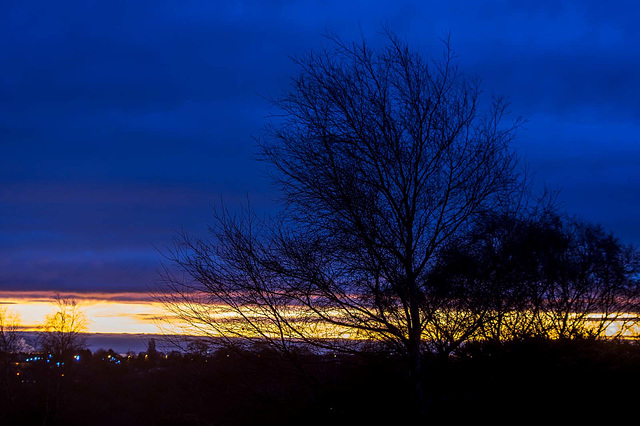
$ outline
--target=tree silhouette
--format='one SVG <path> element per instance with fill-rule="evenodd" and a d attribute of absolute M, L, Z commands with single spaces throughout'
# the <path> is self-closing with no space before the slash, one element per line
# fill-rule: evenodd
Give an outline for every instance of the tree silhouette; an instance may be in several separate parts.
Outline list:
<path fill-rule="evenodd" d="M 599 226 L 590 224 L 546 210 L 542 215 L 524 216 L 489 215 L 465 237 L 453 242 L 441 253 L 431 278 L 438 293 L 440 321 L 427 331 L 439 351 L 447 353 L 457 348 L 463 341 L 472 338 L 501 341 L 533 336 L 552 338 L 620 337 L 634 332 L 640 300 L 640 288 L 638 254 L 633 247 L 625 245 Z"/>
<path fill-rule="evenodd" d="M 0 306 L 0 354 L 14 354 L 19 351 L 20 341 L 22 337 L 20 331 L 20 324 L 19 316 L 4 307 Z"/>
<path fill-rule="evenodd" d="M 300 341 L 337 350 L 362 349 L 364 341 L 378 343 L 406 355 L 417 400 L 421 400 L 421 354 L 428 348 L 423 340 L 425 329 L 435 322 L 440 299 L 428 274 L 444 245 L 469 228 L 480 215 L 504 207 L 523 187 L 523 179 L 516 171 L 517 160 L 511 145 L 518 120 L 505 123 L 507 104 L 501 97 L 482 104 L 480 84 L 465 77 L 454 64 L 454 55 L 448 44 L 440 60 L 429 61 L 390 32 L 385 47 L 373 50 L 365 41 L 349 44 L 333 36 L 328 47 L 294 60 L 301 70 L 289 90 L 272 102 L 279 111 L 261 139 L 262 157 L 281 191 L 285 209 L 279 218 L 271 222 L 260 220 L 248 209 L 238 216 L 219 210 L 211 230 L 211 240 L 198 240 L 182 235 L 169 257 L 188 274 L 186 279 L 167 270 L 164 279 L 170 291 L 162 296 L 168 308 L 199 333 L 228 339 L 261 340 L 287 353 Z"/>
<path fill-rule="evenodd" d="M 562 251 L 558 253 L 558 263 L 548 276 L 543 291 L 540 314 L 540 327 L 543 333 L 552 338 L 619 337 L 630 331 L 637 322 L 637 314 L 640 310 L 640 264 L 638 254 L 633 247 L 623 244 L 611 234 L 604 231 L 601 226 L 590 224 L 574 219 L 568 219 L 563 222 L 559 230 L 565 243 Z"/>
<path fill-rule="evenodd" d="M 86 316 L 80 309 L 75 299 L 71 298 L 64 298 L 60 294 L 56 294 L 53 299 L 55 310 L 53 313 L 47 316 L 41 339 L 41 344 L 44 351 L 50 353 L 59 358 L 69 357 L 72 352 L 83 349 L 85 342 L 83 334 L 87 329 L 88 322 Z"/>
<path fill-rule="evenodd" d="M 469 233 L 447 244 L 431 273 L 431 277 L 437 297 L 430 298 L 438 301 L 439 318 L 427 332 L 439 352 L 447 354 L 455 350 L 466 340 L 475 339 L 501 341 L 531 336 L 538 333 L 538 315 L 546 276 L 544 272 L 554 270 L 558 265 L 553 261 L 557 256 L 558 246 L 564 247 L 564 238 L 556 231 L 557 216 L 546 208 L 539 210 L 510 213 L 491 213 L 478 220 Z"/>
<path fill-rule="evenodd" d="M 0 306 L 0 385 L 2 388 L 3 398 L 11 404 L 15 396 L 11 385 L 11 381 L 13 373 L 12 365 L 16 358 L 15 357 L 20 350 L 22 335 L 19 330 L 20 328 L 18 315 L 8 310 L 7 308 Z"/>

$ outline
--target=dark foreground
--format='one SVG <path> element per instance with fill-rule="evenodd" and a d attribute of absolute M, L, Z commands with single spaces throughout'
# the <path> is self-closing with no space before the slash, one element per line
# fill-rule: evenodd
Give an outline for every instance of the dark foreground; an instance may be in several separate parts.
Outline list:
<path fill-rule="evenodd" d="M 402 360 L 389 356 L 373 357 L 298 355 L 299 369 L 280 356 L 266 351 L 239 354 L 220 350 L 211 355 L 181 354 L 121 357 L 112 352 L 82 353 L 80 359 L 61 366 L 40 361 L 12 363 L 9 374 L 3 374 L 0 425 L 318 425 L 347 424 L 361 425 L 430 424 L 476 424 L 483 420 L 504 424 L 563 422 L 592 424 L 602 419 L 610 423 L 630 415 L 634 424 L 638 420 L 640 401 L 640 344 L 582 341 L 529 341 L 498 346 L 482 345 L 469 347 L 459 356 L 446 359 L 425 358 L 425 403 L 418 415 L 411 405 L 411 393 Z"/>

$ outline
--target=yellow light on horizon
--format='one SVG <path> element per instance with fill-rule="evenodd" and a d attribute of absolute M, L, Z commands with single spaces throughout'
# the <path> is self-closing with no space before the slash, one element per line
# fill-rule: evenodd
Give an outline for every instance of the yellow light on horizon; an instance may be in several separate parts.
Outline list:
<path fill-rule="evenodd" d="M 89 319 L 87 333 L 94 333 L 169 334 L 216 335 L 209 325 L 223 319 L 219 324 L 223 329 L 226 322 L 230 330 L 236 326 L 242 328 L 242 316 L 237 312 L 232 312 L 219 305 L 200 306 L 201 312 L 197 312 L 205 322 L 184 323 L 176 320 L 166 321 L 168 314 L 164 306 L 144 293 L 84 293 L 69 295 L 76 298 L 79 307 Z M 20 324 L 26 331 L 38 331 L 45 322 L 45 318 L 54 311 L 53 292 L 20 292 L 0 291 L 0 303 L 20 316 Z M 354 340 L 367 339 L 371 337 L 354 330 L 325 323 L 315 323 L 311 322 L 303 326 L 302 330 L 307 334 L 322 338 L 337 338 Z M 640 334 L 640 327 L 635 314 L 617 314 L 606 327 L 605 335 L 611 337 L 620 334 L 624 337 L 635 338 Z M 264 334 L 277 336 L 279 331 L 265 323 Z M 596 321 L 604 315 L 595 313 L 588 316 L 588 321 Z M 286 315 L 292 319 L 301 314 L 292 309 Z M 189 311 L 189 306 L 177 305 L 178 310 Z M 248 307 L 244 315 L 251 317 L 255 315 Z M 428 338 L 428 330 L 425 330 L 425 338 Z M 327 311 L 328 316 L 333 312 Z"/>
<path fill-rule="evenodd" d="M 87 332 L 92 333 L 133 333 L 138 334 L 147 333 L 156 334 L 160 331 L 156 319 L 164 316 L 165 312 L 160 304 L 151 300 L 144 300 L 144 297 L 129 297 L 130 293 L 123 293 L 121 297 L 116 297 L 112 294 L 103 296 L 99 293 L 93 293 L 77 298 L 79 307 L 89 320 Z M 52 301 L 43 296 L 43 292 L 0 292 L 0 302 L 6 306 L 9 310 L 19 315 L 21 327 L 27 331 L 38 331 L 45 322 L 46 316 L 55 311 Z"/>

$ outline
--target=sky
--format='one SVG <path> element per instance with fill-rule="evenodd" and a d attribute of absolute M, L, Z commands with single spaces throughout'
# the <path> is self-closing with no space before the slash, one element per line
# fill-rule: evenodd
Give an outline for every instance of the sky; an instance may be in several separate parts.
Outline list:
<path fill-rule="evenodd" d="M 528 122 L 518 133 L 516 147 L 534 174 L 536 185 L 560 189 L 559 202 L 562 208 L 615 233 L 624 242 L 640 246 L 640 25 L 640 5 L 635 2 L 567 1 L 392 1 L 83 1 L 5 0 L 0 3 L 0 292 L 53 292 L 145 294 L 157 280 L 163 251 L 179 231 L 204 236 L 212 217 L 212 206 L 221 202 L 236 207 L 248 197 L 254 209 L 277 211 L 276 194 L 256 156 L 256 138 L 266 123 L 270 108 L 264 98 L 284 91 L 297 70 L 290 57 L 320 48 L 328 42 L 323 35 L 333 31 L 347 41 L 366 37 L 374 46 L 382 42 L 381 30 L 385 24 L 428 58 L 442 54 L 442 38 L 450 36 L 461 70 L 482 80 L 485 92 L 509 97 L 513 116 L 522 116 Z"/>

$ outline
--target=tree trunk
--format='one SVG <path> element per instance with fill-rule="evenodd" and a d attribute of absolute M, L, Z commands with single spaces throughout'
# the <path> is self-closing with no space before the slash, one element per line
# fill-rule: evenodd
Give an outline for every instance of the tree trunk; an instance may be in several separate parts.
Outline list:
<path fill-rule="evenodd" d="M 412 393 L 412 411 L 417 415 L 424 415 L 426 410 L 425 407 L 424 394 L 422 380 L 422 367 L 419 343 L 411 339 L 409 350 L 409 376 Z"/>

